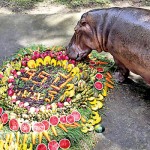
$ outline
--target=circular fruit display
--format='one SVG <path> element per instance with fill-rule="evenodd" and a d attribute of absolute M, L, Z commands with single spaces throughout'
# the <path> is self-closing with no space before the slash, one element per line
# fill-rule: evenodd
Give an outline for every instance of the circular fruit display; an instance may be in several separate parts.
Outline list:
<path fill-rule="evenodd" d="M 25 149 L 26 145 L 30 149 L 43 150 L 50 149 L 48 150 L 69 149 L 71 150 L 75 143 L 79 143 L 84 138 L 82 134 L 86 134 L 87 137 L 90 136 L 89 132 L 101 132 L 102 130 L 100 126 L 95 126 L 101 122 L 101 115 L 97 112 L 103 108 L 104 97 L 107 96 L 109 89 L 114 87 L 114 82 L 110 72 L 106 71 L 112 64 L 109 65 L 107 59 L 105 63 L 103 58 L 102 60 L 96 59 L 95 54 L 90 56 L 90 62 L 85 61 L 79 62 L 72 60 L 66 55 L 65 48 L 59 47 L 46 48 L 42 46 L 37 47 L 21 49 L 7 61 L 3 63 L 3 65 L 0 70 L 0 131 L 7 131 L 11 130 L 10 133 L 6 134 L 2 137 L 0 135 L 0 139 L 10 137 L 14 143 L 16 143 L 15 147 L 19 149 Z M 16 144 L 21 141 L 23 143 Z M 35 140 L 37 136 L 38 140 Z M 7 150 L 7 147 L 3 148 Z"/>

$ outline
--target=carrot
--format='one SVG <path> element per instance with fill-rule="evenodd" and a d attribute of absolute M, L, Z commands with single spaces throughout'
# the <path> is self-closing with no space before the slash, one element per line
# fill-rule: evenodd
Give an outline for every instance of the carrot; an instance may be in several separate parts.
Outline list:
<path fill-rule="evenodd" d="M 108 64 L 108 62 L 98 61 L 96 63 L 97 65 L 101 65 Z"/>
<path fill-rule="evenodd" d="M 51 141 L 50 138 L 50 136 L 49 136 L 47 131 L 45 131 L 47 130 L 43 131 L 43 134 L 49 143 Z"/>
<path fill-rule="evenodd" d="M 45 75 L 44 77 L 41 73 L 39 76 L 38 74 L 38 77 L 43 78 L 45 78 Z"/>
<path fill-rule="evenodd" d="M 63 83 L 58 87 L 63 88 L 65 86 L 67 86 L 65 85 L 73 79 L 73 77 L 68 78 L 64 83 Z"/>
<path fill-rule="evenodd" d="M 20 54 L 17 55 L 20 57 L 22 57 L 22 55 Z"/>
<path fill-rule="evenodd" d="M 112 75 L 108 72 L 105 74 L 110 78 L 112 78 Z"/>
<path fill-rule="evenodd" d="M 52 94 L 58 94 L 56 93 L 58 92 L 54 91 L 49 90 L 48 92 Z"/>
<path fill-rule="evenodd" d="M 51 129 L 54 135 L 57 136 L 58 136 L 57 132 L 54 126 L 51 126 Z"/>
<path fill-rule="evenodd" d="M 25 144 L 27 140 L 28 136 L 28 134 L 24 134 L 23 140 L 23 144 Z"/>
<path fill-rule="evenodd" d="M 68 123 L 64 124 L 66 127 L 78 127 L 76 125 L 72 124 L 66 124 Z"/>
<path fill-rule="evenodd" d="M 32 137 L 32 144 L 34 145 L 36 142 L 35 138 L 36 140 L 36 136 L 34 132 L 33 131 L 31 135 Z"/>
<path fill-rule="evenodd" d="M 59 123 L 58 126 L 66 132 L 68 132 L 68 131 L 64 125 Z"/>
<path fill-rule="evenodd" d="M 20 90 L 17 94 L 17 96 L 20 96 L 21 92 Z"/>
<path fill-rule="evenodd" d="M 81 125 L 76 122 L 72 123 L 78 127 L 81 127 L 79 126 Z"/>
<path fill-rule="evenodd" d="M 43 135 L 41 131 L 38 135 L 39 135 L 39 143 L 42 143 L 42 137 Z"/>
<path fill-rule="evenodd" d="M 22 77 L 20 78 L 24 81 L 28 81 L 30 79 L 28 78 Z"/>
<path fill-rule="evenodd" d="M 19 144 L 19 140 L 20 134 L 19 130 L 16 134 L 16 143 Z"/>
<path fill-rule="evenodd" d="M 110 78 L 106 77 L 106 81 L 110 82 L 108 83 L 114 84 L 114 83 Z"/>
<path fill-rule="evenodd" d="M 30 77 L 32 74 L 34 74 L 29 71 L 26 72 Z"/>
<path fill-rule="evenodd" d="M 84 123 L 86 123 L 86 119 L 82 116 L 81 117 L 81 121 Z"/>
<path fill-rule="evenodd" d="M 111 89 L 115 87 L 110 84 L 106 82 L 105 85 L 110 88 L 111 88 Z"/>
<path fill-rule="evenodd" d="M 33 80 L 31 81 L 35 84 L 39 84 L 41 83 Z"/>
<path fill-rule="evenodd" d="M 50 86 L 56 90 L 58 90 L 59 92 L 60 89 L 61 88 L 51 84 Z"/>
<path fill-rule="evenodd" d="M 65 75 L 59 72 L 57 73 L 65 79 L 69 78 Z"/>
<path fill-rule="evenodd" d="M 41 73 L 46 75 L 49 76 L 51 75 L 47 73 L 48 72 L 42 71 Z"/>
<path fill-rule="evenodd" d="M 43 81 L 42 79 L 42 85 L 47 79 L 47 77 L 44 77 Z"/>
<path fill-rule="evenodd" d="M 59 81 L 60 79 L 60 77 L 56 77 L 52 84 L 53 84 Z"/>

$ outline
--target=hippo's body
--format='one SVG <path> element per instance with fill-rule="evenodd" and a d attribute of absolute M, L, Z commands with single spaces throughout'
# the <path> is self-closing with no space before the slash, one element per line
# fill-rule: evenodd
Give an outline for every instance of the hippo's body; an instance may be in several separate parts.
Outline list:
<path fill-rule="evenodd" d="M 67 48 L 67 52 L 69 56 L 74 59 L 80 60 L 86 56 L 94 49 L 99 52 L 103 51 L 108 52 L 112 55 L 118 67 L 118 71 L 116 74 L 119 81 L 122 82 L 127 78 L 129 74 L 129 70 L 137 74 L 142 76 L 146 81 L 146 82 L 150 84 L 150 10 L 143 9 L 139 8 L 134 8 L 130 7 L 122 8 L 114 7 L 116 8 L 103 9 L 93 10 L 88 12 L 83 15 L 75 28 L 75 33 L 72 38 Z"/>

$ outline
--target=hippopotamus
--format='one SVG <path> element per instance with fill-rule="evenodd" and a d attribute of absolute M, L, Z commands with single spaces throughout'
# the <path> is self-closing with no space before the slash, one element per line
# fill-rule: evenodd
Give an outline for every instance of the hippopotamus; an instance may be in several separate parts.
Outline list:
<path fill-rule="evenodd" d="M 144 78 L 144 80 L 150 85 L 150 10 L 140 8 L 128 7 L 121 8 L 119 7 L 111 7 L 113 8 L 95 9 L 87 12 L 83 14 L 75 27 L 75 32 L 66 49 L 66 52 L 71 59 L 80 60 L 84 59 L 92 50 L 96 50 L 99 52 L 108 52 L 112 55 L 117 66 L 117 70 L 115 74 L 116 79 L 120 82 L 124 82 L 129 75 L 129 71 L 139 75 Z"/>

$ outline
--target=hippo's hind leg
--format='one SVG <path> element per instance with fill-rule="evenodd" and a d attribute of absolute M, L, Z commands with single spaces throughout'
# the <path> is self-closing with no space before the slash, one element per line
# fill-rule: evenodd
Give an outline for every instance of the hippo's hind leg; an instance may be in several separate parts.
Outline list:
<path fill-rule="evenodd" d="M 115 73 L 115 78 L 117 82 L 121 82 L 122 83 L 123 82 L 128 78 L 129 74 L 129 69 L 128 69 L 124 66 L 125 65 L 121 63 L 121 62 L 114 58 L 114 60 L 117 66 L 117 69 Z"/>

